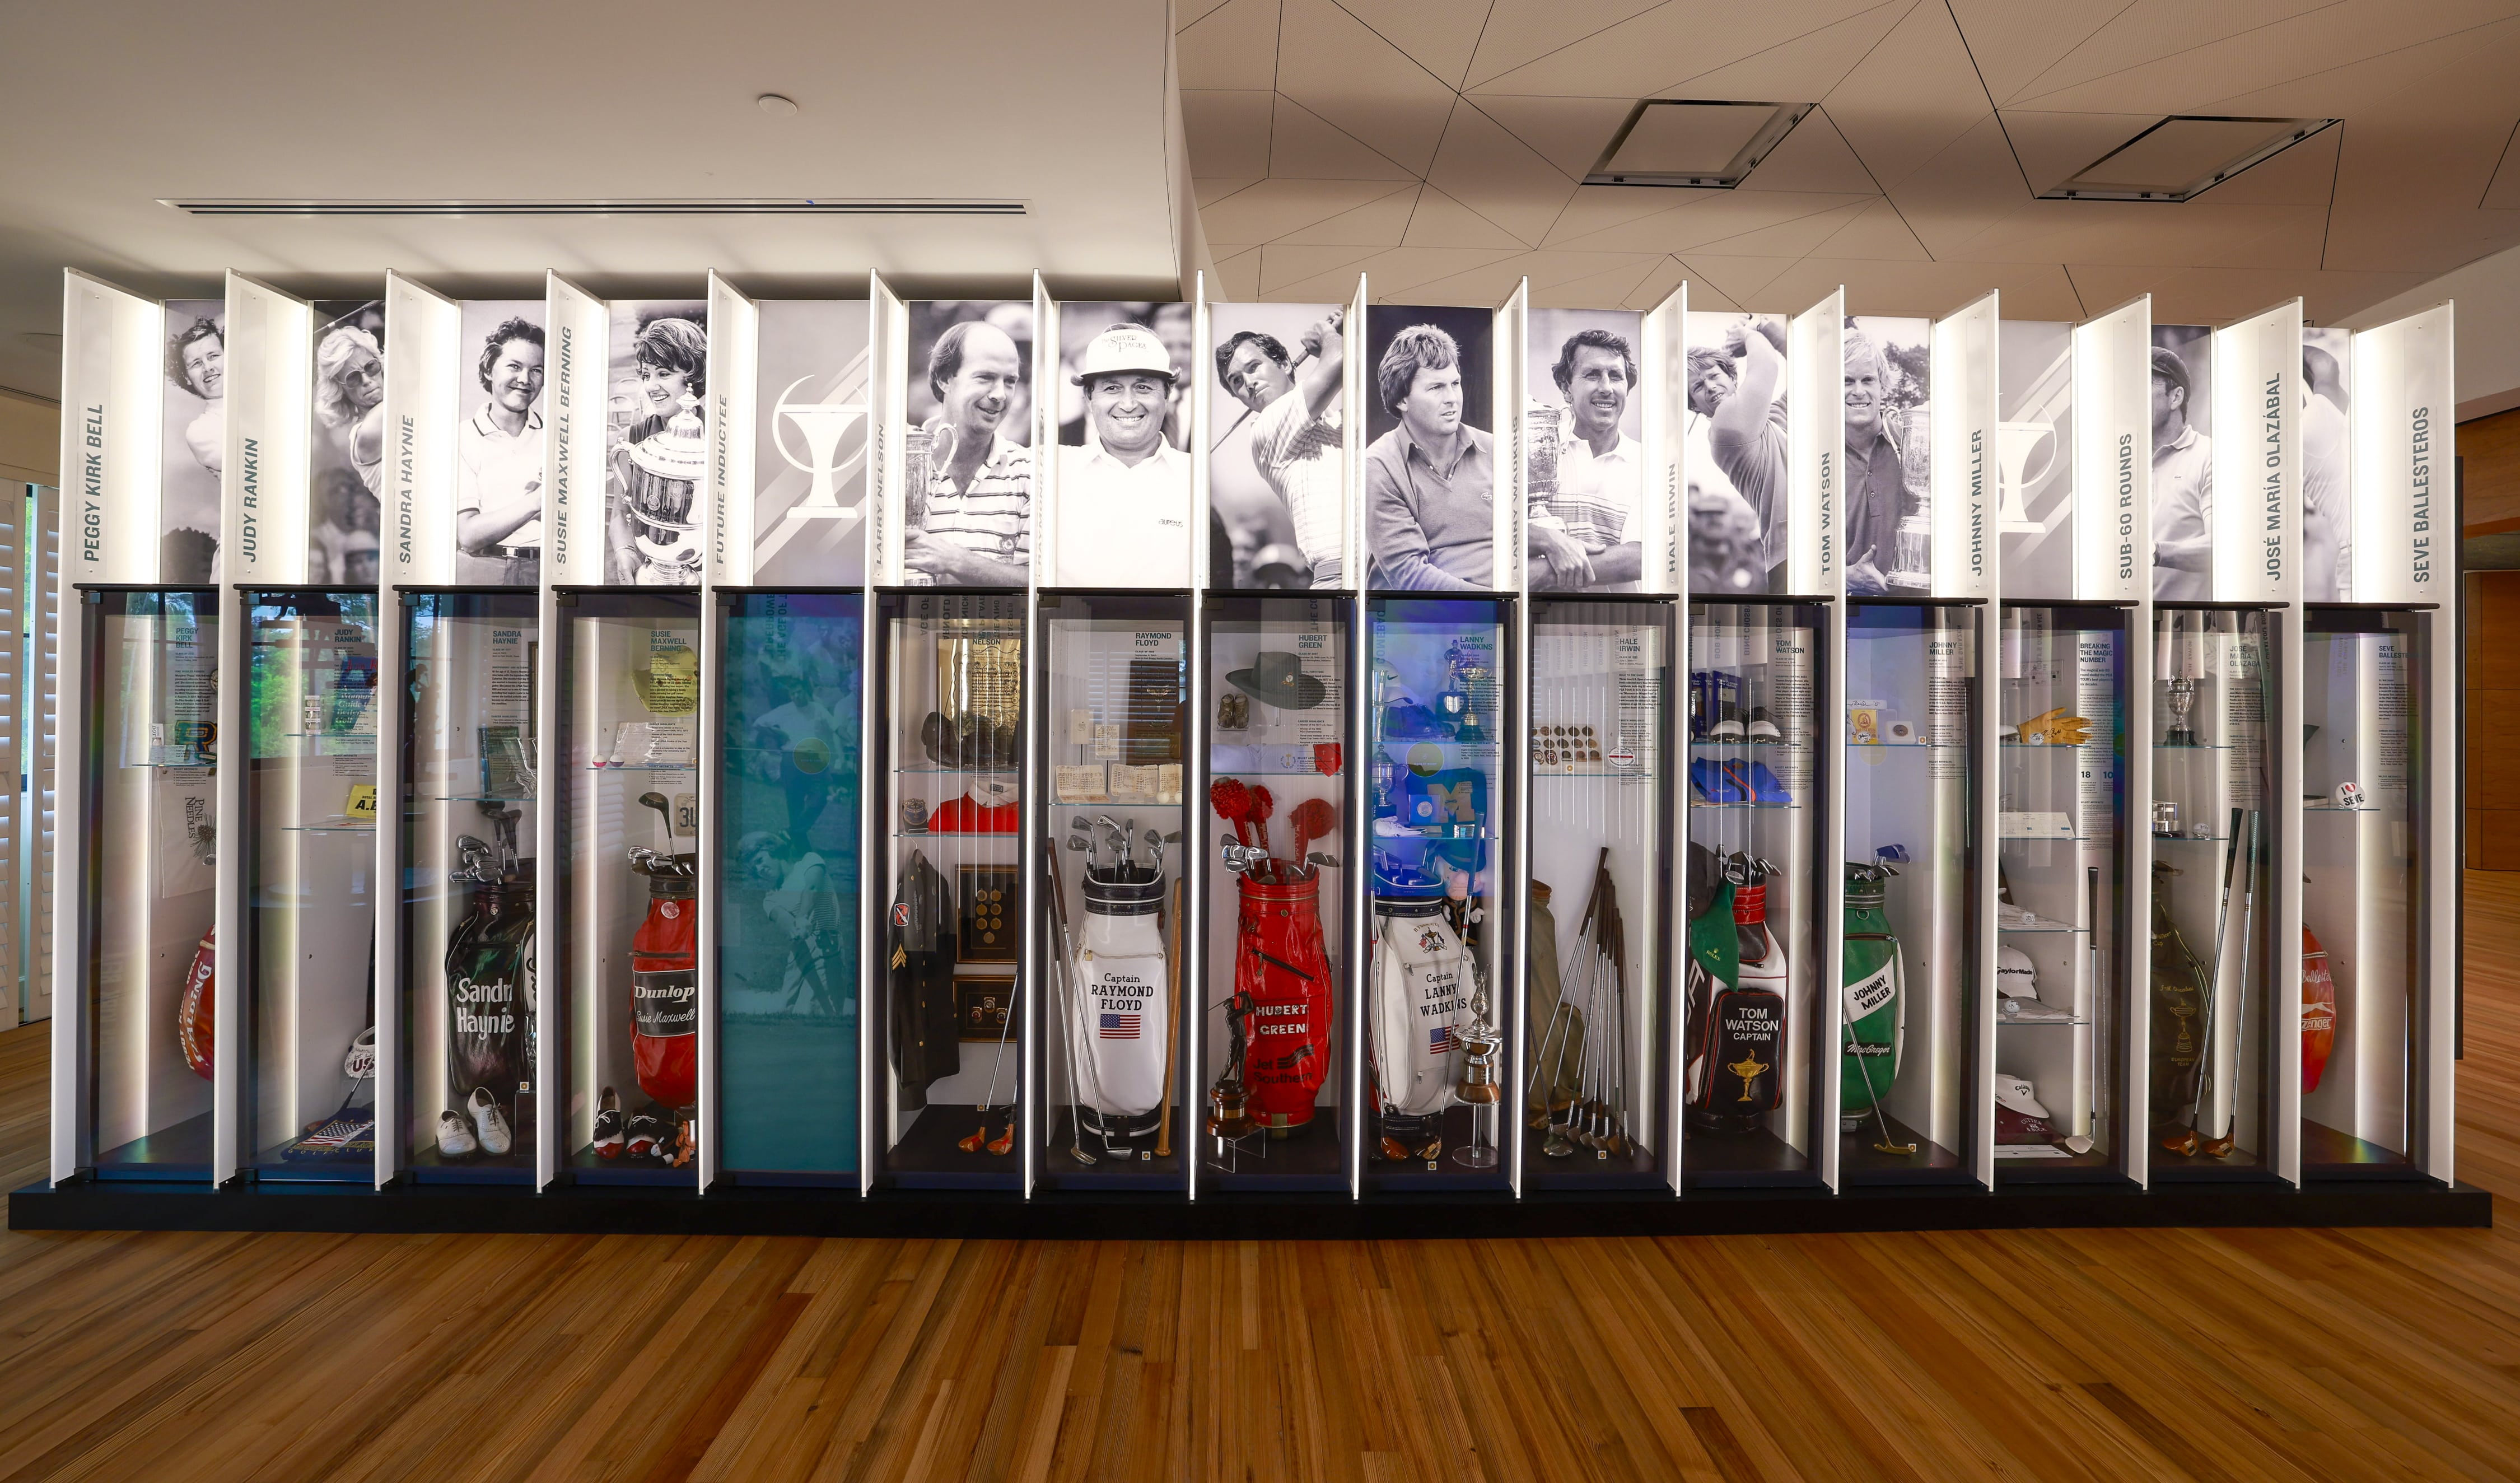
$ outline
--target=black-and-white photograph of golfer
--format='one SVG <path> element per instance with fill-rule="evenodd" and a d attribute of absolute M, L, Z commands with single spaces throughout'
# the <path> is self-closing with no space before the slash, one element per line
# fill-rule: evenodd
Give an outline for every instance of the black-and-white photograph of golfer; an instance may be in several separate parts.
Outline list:
<path fill-rule="evenodd" d="M 166 334 L 164 415 L 160 484 L 161 580 L 171 584 L 198 585 L 217 581 L 225 415 L 225 303 L 218 299 L 174 299 L 164 303 Z"/>
<path fill-rule="evenodd" d="M 2152 543 L 2154 597 L 2163 602 L 2203 602 L 2212 598 L 2212 403 L 2210 328 L 2199 326 L 2156 325 L 2153 329 L 2150 373 Z"/>
<path fill-rule="evenodd" d="M 381 490 L 383 476 L 384 310 L 382 300 L 314 303 L 313 405 L 308 555 L 308 580 L 315 585 L 365 586 L 378 582 L 381 565 Z"/>
<path fill-rule="evenodd" d="M 1637 346 L 1642 340 L 1642 315 L 1633 312 L 1536 308 L 1529 315 L 1528 508 L 1526 512 L 1527 582 L 1533 591 L 1627 593 L 1639 591 L 1642 569 L 1643 466 Z"/>
<path fill-rule="evenodd" d="M 545 433 L 543 393 L 546 378 L 545 302 L 538 300 L 470 300 L 462 305 L 459 408 L 466 418 L 458 428 L 453 570 L 455 583 L 469 585 L 537 586 L 544 527 Z"/>
<path fill-rule="evenodd" d="M 1732 595 L 1786 591 L 1784 567 L 1789 554 L 1786 409 L 1787 334 L 1783 316 L 1692 311 L 1686 320 L 1686 429 L 1691 592 Z"/>
<path fill-rule="evenodd" d="M 1031 301 L 939 300 L 910 302 L 903 403 L 907 414 L 901 562 L 905 586 L 1021 587 L 1027 584 L 1032 561 L 1035 451 L 1032 447 L 1033 394 L 1029 374 L 1035 330 Z"/>
<path fill-rule="evenodd" d="M 605 580 L 609 585 L 683 586 L 699 583 L 703 560 L 701 537 L 704 511 L 707 328 L 706 303 L 696 300 L 616 300 L 610 304 Z"/>
<path fill-rule="evenodd" d="M 2349 372 L 2351 332 L 2342 328 L 2311 327 L 2303 331 L 2302 514 L 2303 595 L 2306 602 L 2336 602 L 2352 600 L 2352 515 Z"/>
<path fill-rule="evenodd" d="M 1843 362 L 1846 592 L 1853 597 L 1922 597 L 1931 592 L 1932 546 L 1930 513 L 1930 320 L 1866 316 L 1849 318 L 1844 327 Z"/>
<path fill-rule="evenodd" d="M 1059 362 L 1054 388 L 1059 423 L 1056 543 L 1047 582 L 1070 588 L 1186 587 L 1190 584 L 1192 476 L 1187 441 L 1193 343 L 1191 305 L 1180 303 L 1072 301 L 1059 305 Z"/>
<path fill-rule="evenodd" d="M 1210 383 L 1210 586 L 1245 590 L 1337 589 L 1344 584 L 1344 534 L 1347 517 L 1344 488 L 1346 333 L 1343 308 L 1328 304 L 1216 304 L 1209 309 L 1215 377 Z"/>
<path fill-rule="evenodd" d="M 1493 312 L 1479 308 L 1373 305 L 1369 310 L 1367 347 L 1374 381 L 1369 411 L 1363 483 L 1372 589 L 1381 591 L 1487 591 L 1496 586 L 1495 489 L 1498 463 L 1493 434 Z"/>

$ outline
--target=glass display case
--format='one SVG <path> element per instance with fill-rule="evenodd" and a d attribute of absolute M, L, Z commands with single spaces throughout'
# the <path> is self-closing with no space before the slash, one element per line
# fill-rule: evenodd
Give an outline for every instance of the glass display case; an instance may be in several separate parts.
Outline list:
<path fill-rule="evenodd" d="M 1822 766 L 1829 754 L 1819 717 L 1830 612 L 1819 604 L 1713 601 L 1689 606 L 1687 775 L 1670 786 L 1687 788 L 1685 1020 L 1677 1095 L 1683 1102 L 1685 1182 L 1699 1188 L 1820 1185 L 1814 1139 L 1823 1089 L 1814 1070 L 1833 1063 L 1834 1027 L 1818 1001 L 1823 871 L 1836 868 L 1822 848 L 1821 827 L 1829 792 Z"/>
<path fill-rule="evenodd" d="M 419 1183 L 534 1184 L 538 1010 L 534 961 L 539 632 L 537 595 L 527 592 L 403 591 L 400 597 L 408 664 L 399 899 L 407 1106 L 403 1165 Z"/>
<path fill-rule="evenodd" d="M 1222 868 L 1204 871 L 1202 1070 L 1198 1085 L 1200 1191 L 1349 1190 L 1353 1111 L 1345 1075 L 1354 1021 L 1350 859 L 1344 854 L 1358 801 L 1351 718 L 1354 604 L 1349 598 L 1208 596 L 1204 609 L 1208 756 L 1195 798 L 1204 805 L 1190 838 Z"/>
<path fill-rule="evenodd" d="M 1020 1005 L 1027 890 L 1044 873 L 1021 858 L 1026 616 L 1021 593 L 881 593 L 877 601 L 868 776 L 878 781 L 874 832 L 885 841 L 878 977 L 871 987 L 874 1042 L 883 1069 L 869 1091 L 878 1185 L 903 1188 L 1021 1190 L 1023 1175 L 1016 1128 L 1024 1060 Z"/>
<path fill-rule="evenodd" d="M 212 927 L 216 835 L 217 595 L 207 590 L 83 590 L 87 758 L 84 794 L 86 858 L 65 873 L 62 889 L 80 891 L 87 962 L 87 1140 L 76 1160 L 99 1177 L 204 1181 L 212 1174 L 214 1058 L 230 1050 L 215 1044 Z"/>
<path fill-rule="evenodd" d="M 244 1002 L 250 1059 L 246 1065 L 242 1146 L 259 1178 L 371 1183 L 375 1176 L 377 1117 L 374 876 L 377 873 L 377 598 L 373 591 L 251 591 L 243 597 L 248 630 L 243 794 L 247 953 L 252 978 Z"/>
<path fill-rule="evenodd" d="M 2006 604 L 2000 612 L 1997 770 L 1998 803 L 1996 1036 L 1991 1113 L 1998 1179 L 2009 1182 L 2117 1178 L 2127 1164 L 2121 1101 L 2125 977 L 2132 928 L 2125 889 L 2129 609 L 2112 606 Z"/>
<path fill-rule="evenodd" d="M 718 819 L 706 821 L 722 842 L 725 869 L 717 889 L 719 1168 L 738 1185 L 856 1185 L 859 1165 L 861 714 L 864 599 L 860 594 L 727 594 L 723 656 L 722 777 Z"/>
<path fill-rule="evenodd" d="M 1534 602 L 1531 614 L 1528 776 L 1530 865 L 1525 939 L 1525 1066 L 1520 1107 L 1526 1126 L 1521 1154 L 1524 1188 L 1663 1189 L 1669 1185 L 1669 907 L 1677 886 L 1664 770 L 1672 728 L 1673 603 L 1552 598 Z"/>
<path fill-rule="evenodd" d="M 1503 740 L 1516 733 L 1506 708 L 1513 615 L 1510 599 L 1374 599 L 1369 602 L 1367 786 L 1369 792 L 1368 962 L 1361 996 L 1367 1070 L 1363 1182 L 1368 1192 L 1508 1187 L 1511 1172 L 1505 1163 L 1510 995 L 1499 969 L 1510 948 L 1504 892 L 1512 888 L 1509 843 L 1502 822 L 1515 817 L 1513 775 L 1503 766 Z"/>
<path fill-rule="evenodd" d="M 2419 924 L 2428 919 L 2422 864 L 2429 850 L 2431 817 L 2420 770 L 2435 720 L 2416 711 L 2429 690 L 2434 612 L 2419 610 L 2311 607 L 2306 612 L 2303 660 L 2304 742 L 2301 817 L 2304 885 L 2300 989 L 2302 1164 L 2305 1177 L 2355 1175 L 2415 1177 L 2416 1031 L 2424 964 Z"/>
<path fill-rule="evenodd" d="M 2161 606 L 2154 610 L 2153 797 L 2151 801 L 2150 980 L 2147 989 L 2149 1168 L 2153 1180 L 2217 1179 L 2270 1171 L 2267 1159 L 2269 982 L 2276 914 L 2274 868 L 2277 824 L 2268 744 L 2274 698 L 2272 614 L 2263 609 Z"/>
<path fill-rule="evenodd" d="M 1036 1029 L 1045 1037 L 1039 1097 L 1040 1189 L 1187 1190 L 1190 1147 L 1182 972 L 1188 851 L 1194 845 L 1185 803 L 1190 603 L 1183 595 L 1067 595 L 1042 599 L 1035 677 L 1045 795 L 1038 800 L 1041 891 L 1034 903 L 1044 991 Z"/>
<path fill-rule="evenodd" d="M 698 1051 L 698 779 L 699 686 L 716 681 L 700 667 L 699 596 L 696 591 L 606 589 L 560 593 L 559 725 L 556 747 L 557 892 L 564 909 L 555 976 L 565 1010 L 559 1104 L 561 1164 L 581 1182 L 696 1187 Z"/>
<path fill-rule="evenodd" d="M 1970 1150 L 1979 1111 L 1970 1096 L 1979 983 L 1975 803 L 1980 780 L 1978 654 L 1987 608 L 1977 604 L 1857 602 L 1848 610 L 1844 783 L 1844 931 L 1842 986 L 1835 1026 L 1839 1091 L 1840 1181 L 1845 1185 L 1976 1181 Z"/>

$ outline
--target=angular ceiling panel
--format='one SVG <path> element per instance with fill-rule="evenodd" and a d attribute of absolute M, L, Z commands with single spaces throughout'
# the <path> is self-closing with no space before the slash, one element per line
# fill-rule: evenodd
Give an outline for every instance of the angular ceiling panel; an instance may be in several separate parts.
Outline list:
<path fill-rule="evenodd" d="M 1655 95 L 1688 77 L 1722 67 L 1874 8 L 1878 0 L 1765 0 L 1761 3 L 1720 8 L 1698 4 L 1666 4 L 1594 33 L 1521 67 L 1476 83 L 1470 91 L 1549 96 L 1642 97 Z M 1887 0 L 1895 7 L 1909 0 Z"/>
<path fill-rule="evenodd" d="M 1298 246 L 1272 244 L 1260 248 L 1262 264 L 1260 284 L 1262 293 L 1276 294 L 1289 285 L 1310 280 L 1363 261 L 1374 255 L 1371 248 L 1348 246 Z"/>
<path fill-rule="evenodd" d="M 1676 192 L 1697 198 L 1668 210 L 1552 246 L 1578 249 L 1682 252 L 1776 226 L 1864 204 L 1870 198 L 1814 193 L 1753 193 L 1737 192 Z"/>
<path fill-rule="evenodd" d="M 1656 261 L 1621 301 L 1621 307 L 1638 310 L 1647 310 L 1656 306 L 1683 283 L 1688 281 L 1687 267 L 1678 257 L 1667 255 Z M 1697 296 L 1696 286 L 1691 285 L 1691 300 Z"/>
<path fill-rule="evenodd" d="M 1418 175 L 1378 153 L 1291 99 L 1278 96 L 1269 144 L 1269 173 L 1280 177 L 1342 179 L 1416 180 Z"/>
<path fill-rule="evenodd" d="M 1177 71 L 1182 89 L 1268 90 L 1275 87 L 1280 36 L 1280 0 L 1229 0 L 1176 31 Z"/>
<path fill-rule="evenodd" d="M 1479 38 L 1482 6 L 1469 0 L 1337 0 L 1342 7 L 1449 86 L 1461 88 Z"/>
<path fill-rule="evenodd" d="M 1745 191 L 1797 191 L 1863 194 L 1876 194 L 1880 188 L 1823 109 L 1814 109 L 1776 146 L 1738 189 Z"/>
<path fill-rule="evenodd" d="M 1751 312 L 1795 312 L 1808 304 L 1798 304 L 1789 309 L 1762 298 L 1768 289 L 1791 262 L 1785 258 L 1732 257 L 1708 253 L 1687 253 L 1680 258 L 1692 285 L 1691 311 L 1722 307 L 1727 304 Z M 1696 286 L 1704 285 L 1708 292 L 1703 302 Z"/>
<path fill-rule="evenodd" d="M 1880 260 L 1928 260 L 1928 253 L 1892 202 L 1885 199 L 1870 202 L 1843 226 L 1812 249 L 1816 256 Z"/>
<path fill-rule="evenodd" d="M 1465 99 L 1456 110 L 1427 181 L 1485 218 L 1508 230 L 1525 246 L 1539 244 L 1575 191 L 1579 182 L 1557 169 Z"/>
<path fill-rule="evenodd" d="M 2043 193 L 2065 181 L 2160 121 L 2160 115 L 2111 112 L 2078 112 L 2006 109 L 1999 116 L 2032 193 Z"/>
<path fill-rule="evenodd" d="M 1610 228 L 1666 212 L 1707 199 L 1705 193 L 1658 188 L 1604 186 L 1580 186 L 1550 230 L 1544 246 L 1562 247 Z"/>
<path fill-rule="evenodd" d="M 2341 0 L 2297 17 L 2182 48 L 2166 48 L 2064 86 L 2048 76 L 2014 100 L 2025 106 L 2050 110 L 2177 112 L 2228 112 L 2225 101 L 2511 19 L 2509 6 L 2491 0 L 2439 0 L 2415 6 L 2390 4 L 2383 0 Z M 2138 9 L 2160 8 L 2204 20 L 2203 28 L 2218 28 L 2226 19 L 2252 8 L 2244 5 L 2197 5 L 2182 0 L 2142 0 Z M 2123 20 L 2104 29 L 2096 40 L 2106 41 L 2125 28 Z"/>
<path fill-rule="evenodd" d="M 1202 222 L 1210 242 L 1248 244 L 1270 242 L 1392 193 L 1392 183 L 1379 181 L 1329 181 L 1266 179 L 1202 210 Z"/>
<path fill-rule="evenodd" d="M 1599 161 L 1609 142 L 1616 137 L 1636 104 L 1630 99 L 1534 97 L 1517 95 L 1482 94 L 1475 99 L 1475 106 L 1571 179 L 1580 180 Z"/>
<path fill-rule="evenodd" d="M 1880 4 L 1803 35 L 1792 37 L 1722 66 L 1685 77 L 1661 91 L 1660 97 L 1808 103 L 1827 95 L 1881 43 L 1886 34 L 1900 22 L 1904 11 L 1899 4 Z"/>
<path fill-rule="evenodd" d="M 2131 0 L 1949 0 L 1987 90 L 2000 106 L 2067 56 L 2126 8 Z"/>
<path fill-rule="evenodd" d="M 1288 245 L 1388 247 L 1401 246 L 1423 187 L 1413 181 L 1387 196 L 1277 238 L 1276 243 Z"/>
<path fill-rule="evenodd" d="M 1215 292 L 1224 299 L 1246 301 L 1258 299 L 1262 294 L 1259 287 L 1262 249 L 1255 247 L 1216 262 Z"/>
<path fill-rule="evenodd" d="M 1476 90 L 1503 74 L 1663 4 L 1665 0 L 1494 0 L 1487 6 L 1468 71 L 1468 89 Z M 1466 20 L 1474 7 L 1465 3 L 1455 8 Z"/>
<path fill-rule="evenodd" d="M 1430 185 L 1422 189 L 1401 246 L 1433 247 L 1460 247 L 1482 248 L 1520 249 L 1528 246 L 1513 234 Z"/>
<path fill-rule="evenodd" d="M 1274 95 L 1265 91 L 1182 90 L 1181 99 L 1184 125 L 1193 176 L 1259 178 L 1272 174 L 1270 141 Z"/>
<path fill-rule="evenodd" d="M 1330 0 L 1284 0 L 1277 89 L 1375 151 L 1410 169 L 1421 172 L 1430 165 L 1458 95 L 1455 91 Z"/>
<path fill-rule="evenodd" d="M 1916 6 L 1822 102 L 1826 112 L 1882 188 L 1894 192 L 1901 181 L 1993 112 L 1959 33 L 1944 6 Z"/>

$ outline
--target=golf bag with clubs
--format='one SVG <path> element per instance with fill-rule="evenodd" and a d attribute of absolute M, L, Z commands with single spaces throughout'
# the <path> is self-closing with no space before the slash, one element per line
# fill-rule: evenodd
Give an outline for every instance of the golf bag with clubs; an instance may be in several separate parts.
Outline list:
<path fill-rule="evenodd" d="M 1784 951 L 1765 922 L 1765 878 L 1743 855 L 1720 859 L 1692 846 L 1690 864 L 1713 875 L 1703 907 L 1691 916 L 1688 938 L 1688 1043 L 1685 1095 L 1691 1125 L 1712 1130 L 1753 1128 L 1782 1103 L 1786 1013 Z"/>
<path fill-rule="evenodd" d="M 1841 1071 L 1841 1129 L 1851 1132 L 1887 1100 L 1900 1070 L 1905 1025 L 1904 962 L 1902 948 L 1886 917 L 1887 880 L 1897 873 L 1886 864 L 1848 864 L 1845 872 Z"/>
<path fill-rule="evenodd" d="M 1444 898 L 1378 895 L 1374 896 L 1369 987 L 1370 1051 L 1382 1156 L 1392 1160 L 1436 1158 L 1442 1151 L 1441 1119 L 1462 1077 L 1462 1028 L 1469 1010 L 1472 968 L 1465 941 L 1451 921 Z"/>
<path fill-rule="evenodd" d="M 634 861 L 633 868 L 648 878 L 650 898 L 647 914 L 633 936 L 631 945 L 632 1043 L 637 1083 L 645 1094 L 665 1108 L 686 1108 L 696 1103 L 698 1060 L 696 855 L 682 854 Z"/>
<path fill-rule="evenodd" d="M 1172 1032 L 1167 992 L 1169 979 L 1159 915 L 1166 888 L 1159 870 L 1124 865 L 1084 873 L 1084 923 L 1069 980 L 1075 997 L 1064 1022 L 1083 1128 L 1099 1136 L 1109 1157 L 1128 1159 L 1142 1141 L 1152 1146 L 1163 1098 L 1167 1049 Z"/>
<path fill-rule="evenodd" d="M 476 1089 L 486 1089 L 520 1141 L 532 1128 L 530 1089 L 533 1077 L 533 897 L 529 874 L 501 870 L 490 846 L 467 834 L 457 840 L 461 868 L 455 877 L 472 886 L 466 912 L 451 935 L 444 963 L 448 997 L 447 1092 L 450 1107 L 466 1108 Z"/>
<path fill-rule="evenodd" d="M 1333 1009 L 1329 967 L 1319 911 L 1320 871 L 1301 866 L 1280 873 L 1284 878 L 1261 881 L 1249 874 L 1238 875 L 1238 923 L 1234 990 L 1245 1005 L 1249 1038 L 1242 1076 L 1250 1116 L 1275 1137 L 1288 1136 L 1307 1128 L 1313 1120 L 1317 1096 L 1330 1069 L 1329 1047 Z"/>

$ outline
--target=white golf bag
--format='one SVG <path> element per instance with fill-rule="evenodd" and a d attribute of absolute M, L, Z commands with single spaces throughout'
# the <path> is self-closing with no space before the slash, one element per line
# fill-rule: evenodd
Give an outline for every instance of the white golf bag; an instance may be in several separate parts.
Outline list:
<path fill-rule="evenodd" d="M 1112 1157 L 1130 1157 L 1133 1141 L 1151 1139 L 1157 1130 L 1170 1034 L 1167 967 L 1158 912 L 1165 891 L 1162 879 L 1104 883 L 1089 870 L 1083 891 L 1086 908 L 1071 979 L 1077 1000 L 1066 1016 L 1067 1051 L 1073 1066 L 1079 1114 L 1085 1127 L 1100 1135 Z M 1139 869 L 1115 874 L 1151 875 Z"/>
<path fill-rule="evenodd" d="M 1472 970 L 1466 946 L 1446 916 L 1442 900 L 1374 899 L 1368 1020 L 1376 1107 L 1385 1129 L 1413 1146 L 1433 1135 L 1433 1122 L 1452 1101 L 1462 1074 L 1462 1031 L 1469 1014 Z"/>

